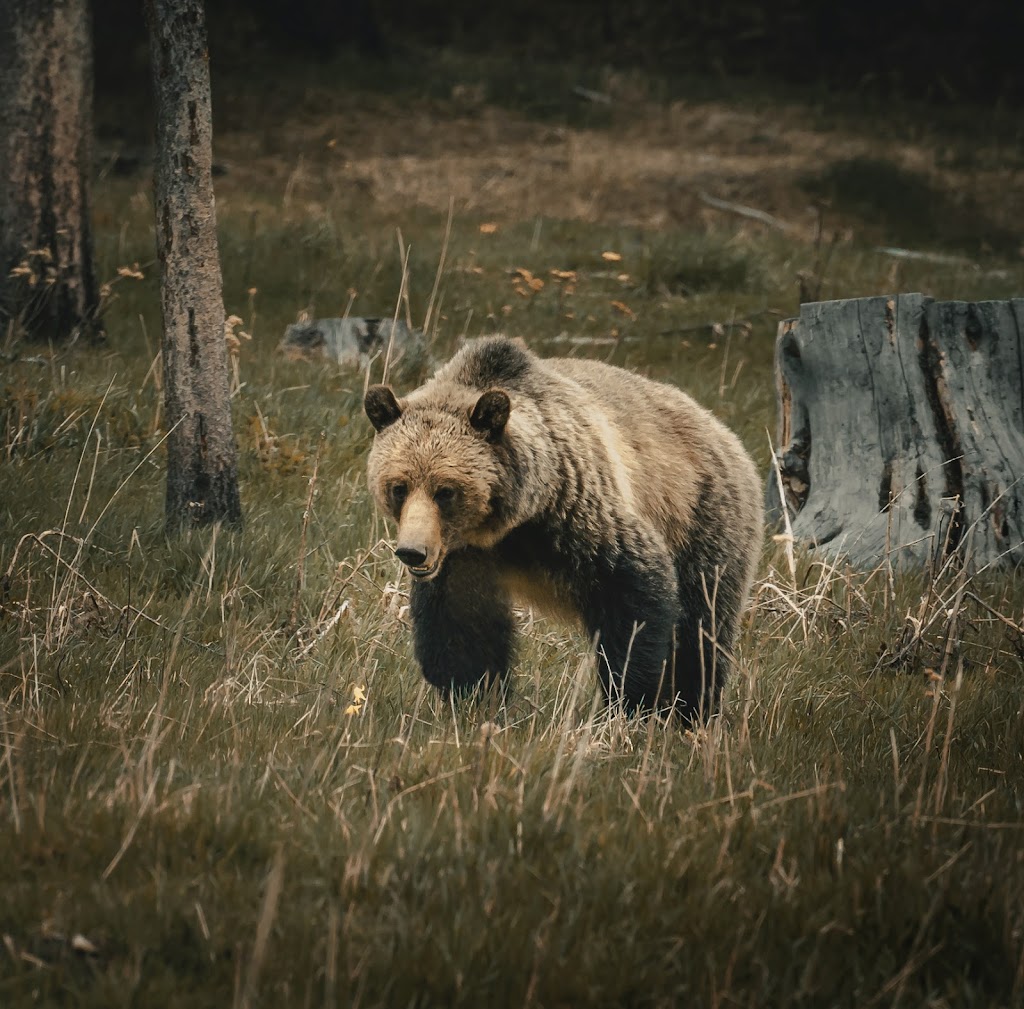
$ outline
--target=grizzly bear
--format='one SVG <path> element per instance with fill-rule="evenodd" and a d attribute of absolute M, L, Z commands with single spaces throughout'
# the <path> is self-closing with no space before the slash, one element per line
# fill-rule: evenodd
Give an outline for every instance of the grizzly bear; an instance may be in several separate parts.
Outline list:
<path fill-rule="evenodd" d="M 504 682 L 513 659 L 515 601 L 575 618 L 597 644 L 599 676 L 605 696 L 631 712 L 676 709 L 688 723 L 715 713 L 762 543 L 761 487 L 754 464 L 733 432 L 678 389 L 606 364 L 582 359 L 540 359 L 520 341 L 491 336 L 468 343 L 424 385 L 401 400 L 384 384 L 368 388 L 363 406 L 377 433 L 368 460 L 368 478 L 375 502 L 399 524 L 395 553 L 412 575 L 410 604 L 416 657 L 428 682 L 457 695 Z"/>

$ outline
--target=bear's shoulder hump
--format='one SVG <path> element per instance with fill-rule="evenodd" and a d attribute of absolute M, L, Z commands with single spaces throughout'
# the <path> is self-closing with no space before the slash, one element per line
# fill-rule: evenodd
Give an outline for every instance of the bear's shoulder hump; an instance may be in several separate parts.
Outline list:
<path fill-rule="evenodd" d="M 530 370 L 533 357 L 521 342 L 502 337 L 480 339 L 466 351 L 459 377 L 462 382 L 475 388 L 486 389 L 494 387 L 517 387 Z"/>

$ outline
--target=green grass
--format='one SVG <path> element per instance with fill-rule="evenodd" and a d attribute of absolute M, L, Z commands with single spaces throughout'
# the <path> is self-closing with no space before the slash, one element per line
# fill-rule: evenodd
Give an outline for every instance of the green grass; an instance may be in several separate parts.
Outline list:
<path fill-rule="evenodd" d="M 0 1005 L 705 1006 L 1007 1006 L 1024 1004 L 1024 692 L 1019 575 L 977 580 L 858 574 L 801 560 L 795 580 L 769 543 L 722 719 L 706 732 L 627 720 L 600 709 L 586 641 L 543 618 L 527 618 L 507 710 L 451 709 L 424 689 L 412 658 L 404 582 L 362 478 L 370 431 L 360 412 L 362 377 L 275 357 L 274 345 L 298 311 L 376 315 L 395 312 L 403 263 L 396 227 L 408 252 L 410 318 L 422 323 L 442 251 L 445 217 L 424 209 L 374 205 L 339 185 L 282 209 L 272 185 L 244 192 L 227 178 L 219 202 L 226 308 L 247 320 L 234 407 L 246 520 L 244 533 L 196 532 L 175 543 L 165 539 L 155 268 L 113 287 L 106 345 L 58 354 L 12 346 L 0 385 L 0 908 Z M 482 235 L 483 217 L 455 214 L 430 333 L 432 354 L 443 360 L 461 336 L 502 329 L 546 353 L 591 353 L 678 383 L 734 426 L 763 465 L 774 425 L 773 346 L 777 318 L 796 311 L 798 272 L 814 269 L 814 248 L 795 240 L 731 229 L 662 231 L 568 220 L 506 220 Z M 938 297 L 983 298 L 1020 294 L 1022 269 L 1013 259 L 986 268 L 922 262 L 899 267 L 866 245 L 842 243 L 829 262 L 823 294 L 837 298 L 919 288 Z M 99 273 L 153 258 L 148 190 L 137 182 L 107 179 L 97 191 Z M 313 504 L 303 538 L 303 512 L 319 452 Z M 517 268 L 545 283 L 518 293 Z"/>

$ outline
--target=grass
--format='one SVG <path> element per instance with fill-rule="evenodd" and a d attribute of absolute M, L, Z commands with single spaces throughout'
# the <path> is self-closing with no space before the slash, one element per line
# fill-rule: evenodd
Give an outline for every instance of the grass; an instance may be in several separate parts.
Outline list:
<path fill-rule="evenodd" d="M 423 688 L 412 659 L 404 583 L 362 475 L 370 434 L 359 410 L 363 377 L 277 357 L 272 349 L 295 313 L 389 315 L 395 311 L 406 249 L 410 273 L 405 314 L 422 323 L 442 251 L 447 201 L 391 198 L 386 170 L 365 166 L 373 197 L 330 164 L 295 153 L 229 173 L 217 187 L 227 310 L 244 318 L 234 409 L 247 528 L 239 536 L 208 530 L 171 542 L 162 535 L 163 475 L 158 313 L 147 182 L 106 177 L 96 191 L 100 274 L 139 260 L 145 279 L 123 278 L 111 289 L 105 346 L 60 352 L 8 346 L 0 400 L 0 878 L 0 1002 L 4 1005 L 703 1006 L 1008 1006 L 1024 1004 L 1024 595 L 1019 576 L 861 574 L 800 558 L 795 579 L 775 545 L 768 544 L 722 719 L 696 735 L 602 711 L 584 639 L 528 613 L 508 710 L 451 709 Z M 513 201 L 456 205 L 429 336 L 434 357 L 442 360 L 461 337 L 500 328 L 547 353 L 592 353 L 679 383 L 735 427 L 764 466 L 775 412 L 771 364 L 776 319 L 794 313 L 800 272 L 823 272 L 812 242 L 717 217 L 658 227 L 605 210 L 558 216 Z M 938 297 L 1007 297 L 1021 292 L 1019 259 L 894 263 L 858 236 L 837 244 L 820 280 L 829 298 L 921 289 Z M 430 128 L 457 133 L 463 127 L 437 112 Z M 248 141 L 238 134 L 223 141 L 232 154 Z"/>
<path fill-rule="evenodd" d="M 860 156 L 832 163 L 817 177 L 809 177 L 804 184 L 810 192 L 841 209 L 851 210 L 862 217 L 887 222 L 890 237 L 897 242 L 913 245 L 943 245 L 976 253 L 981 244 L 1010 253 L 1019 246 L 1020 235 L 1002 223 L 1000 214 L 990 221 L 969 192 L 949 192 L 935 185 L 925 173 L 904 168 L 889 160 Z"/>

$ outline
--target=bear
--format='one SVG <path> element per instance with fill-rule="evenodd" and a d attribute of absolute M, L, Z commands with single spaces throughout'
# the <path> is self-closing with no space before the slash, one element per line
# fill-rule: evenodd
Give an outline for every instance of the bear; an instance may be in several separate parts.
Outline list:
<path fill-rule="evenodd" d="M 763 512 L 760 476 L 738 437 L 681 390 L 612 365 L 582 358 L 540 358 L 522 341 L 496 336 L 469 341 L 431 379 L 401 400 L 387 384 L 368 387 L 363 406 L 375 432 L 367 463 L 368 483 L 377 506 L 397 523 L 396 555 L 411 574 L 410 600 L 414 653 L 426 680 L 445 693 L 461 695 L 496 686 L 503 690 L 514 656 L 516 603 L 573 619 L 596 641 L 599 679 L 606 699 L 632 713 L 677 712 L 689 725 L 716 713 L 763 542 Z"/>

